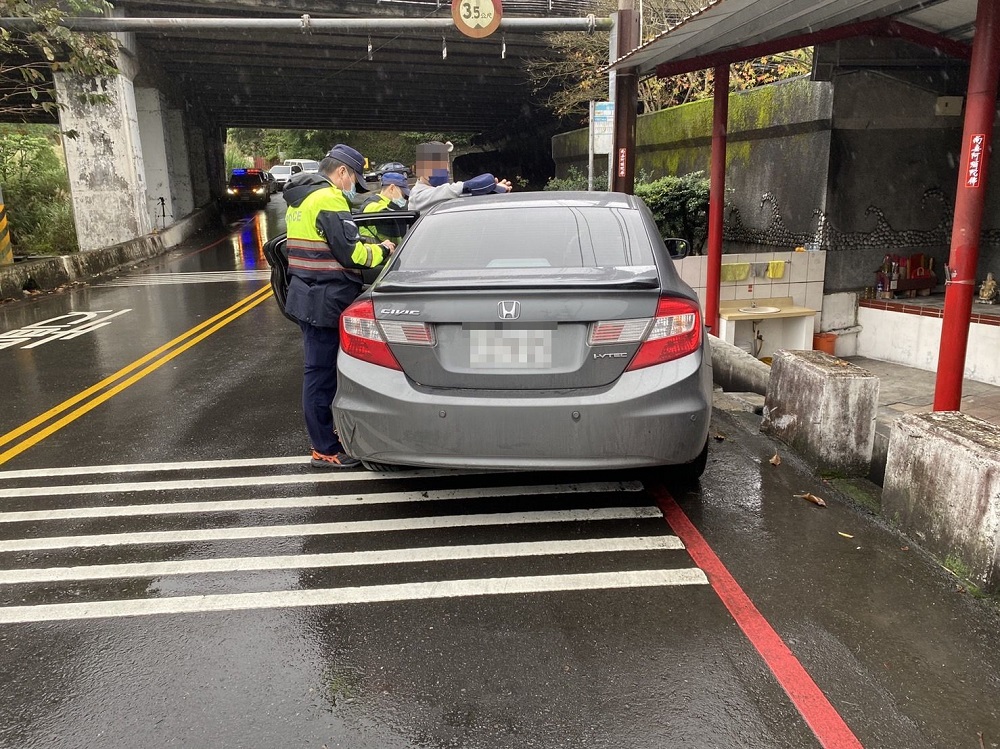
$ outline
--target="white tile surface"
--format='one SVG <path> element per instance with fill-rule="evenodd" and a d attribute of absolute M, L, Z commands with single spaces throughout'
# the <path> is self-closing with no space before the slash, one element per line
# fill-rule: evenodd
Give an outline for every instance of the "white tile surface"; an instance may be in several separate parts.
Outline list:
<path fill-rule="evenodd" d="M 735 286 L 732 284 L 724 284 L 720 289 L 720 301 L 728 301 L 736 299 L 735 292 Z"/>
<path fill-rule="evenodd" d="M 806 306 L 806 300 L 807 284 L 803 282 L 804 283 L 790 283 L 788 286 L 788 293 L 782 296 L 790 296 L 793 300 L 794 304 L 800 306 Z"/>
<path fill-rule="evenodd" d="M 822 311 L 823 299 L 823 282 L 820 281 L 806 283 L 806 289 L 805 306 L 818 311 Z"/>
<path fill-rule="evenodd" d="M 753 295 L 748 283 L 744 282 L 735 286 L 735 300 L 748 299 L 752 299 Z"/>
<path fill-rule="evenodd" d="M 763 283 L 759 282 L 754 284 L 752 295 L 752 299 L 761 299 L 775 296 L 772 292 L 772 282 L 768 281 Z"/>
<path fill-rule="evenodd" d="M 793 253 L 790 253 L 789 263 L 786 267 L 786 273 L 784 279 L 791 283 L 805 282 L 808 277 L 808 257 L 810 253 Z"/>

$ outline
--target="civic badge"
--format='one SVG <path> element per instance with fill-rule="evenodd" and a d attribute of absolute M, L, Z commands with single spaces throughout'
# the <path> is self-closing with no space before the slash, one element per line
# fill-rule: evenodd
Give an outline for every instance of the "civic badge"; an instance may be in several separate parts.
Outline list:
<path fill-rule="evenodd" d="M 498 303 L 498 314 L 500 319 L 505 320 L 515 320 L 519 318 L 520 310 L 520 303 L 517 301 L 502 301 Z"/>

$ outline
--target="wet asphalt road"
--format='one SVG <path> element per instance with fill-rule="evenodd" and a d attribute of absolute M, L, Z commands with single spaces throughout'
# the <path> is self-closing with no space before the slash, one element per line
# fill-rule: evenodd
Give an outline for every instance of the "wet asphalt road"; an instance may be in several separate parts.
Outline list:
<path fill-rule="evenodd" d="M 777 469 L 767 462 L 776 447 L 756 432 L 756 416 L 716 411 L 710 464 L 698 492 L 675 492 L 678 504 L 856 738 L 855 744 L 830 730 L 814 702 L 792 700 L 804 679 L 778 680 L 752 642 L 773 653 L 760 631 L 746 634 L 656 506 L 671 490 L 669 474 L 321 474 L 309 471 L 299 405 L 299 333 L 267 297 L 262 242 L 282 229 L 280 195 L 266 211 L 193 241 L 157 261 L 84 287 L 0 307 L 0 359 L 4 380 L 0 456 L 0 741 L 2 747 L 703 747 L 802 747 L 849 747 L 1000 747 L 1000 619 L 993 605 L 973 599 L 912 544 L 882 527 L 787 455 Z M 790 496 L 804 490 L 829 498 L 825 511 Z"/>

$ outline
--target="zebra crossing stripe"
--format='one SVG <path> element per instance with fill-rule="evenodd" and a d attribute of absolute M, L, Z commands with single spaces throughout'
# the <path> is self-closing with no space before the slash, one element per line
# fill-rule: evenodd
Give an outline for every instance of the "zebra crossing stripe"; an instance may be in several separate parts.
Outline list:
<path fill-rule="evenodd" d="M 651 519 L 663 517 L 657 507 L 618 507 L 553 511 L 531 511 L 521 512 L 332 522 L 324 523 L 125 533 L 56 537 L 41 537 L 0 541 L 0 552 L 14 552 L 77 548 L 183 543 L 325 535 L 334 535 L 440 529 L 451 528 L 545 523 Z"/>
<path fill-rule="evenodd" d="M 679 550 L 685 548 L 676 536 L 621 537 L 426 547 L 329 553 L 148 562 L 0 571 L 0 585 L 118 579 L 142 577 L 155 578 L 172 575 L 181 575 L 388 565 L 449 561 L 562 555 L 646 551 Z"/>
<path fill-rule="evenodd" d="M 134 464 L 123 464 L 32 469 L 0 471 L 0 481 L 29 478 L 46 478 L 60 476 L 73 476 L 107 474 L 165 472 L 213 469 L 270 467 L 292 465 L 307 465 L 311 459 L 307 456 L 256 458 Z"/>
<path fill-rule="evenodd" d="M 457 597 L 488 596 L 657 587 L 707 584 L 706 575 L 698 568 L 682 568 L 497 578 L 434 581 L 361 587 L 210 595 L 8 607 L 0 607 L 0 624 L 144 616 L 154 615 L 320 606 L 444 599 Z"/>
<path fill-rule="evenodd" d="M 0 498 L 74 495 L 225 488 L 252 486 L 283 486 L 297 484 L 315 484 L 335 482 L 348 482 L 393 479 L 435 478 L 478 474 L 478 471 L 468 472 L 449 470 L 417 470 L 387 473 L 363 471 L 340 471 L 324 473 L 313 472 L 308 474 L 268 476 L 247 476 L 207 479 L 165 480 L 161 481 L 19 487 L 0 490 Z"/>
<path fill-rule="evenodd" d="M 380 504 L 528 496 L 544 496 L 589 493 L 635 492 L 644 489 L 640 481 L 626 482 L 596 482 L 580 484 L 560 484 L 501 487 L 481 487 L 434 491 L 390 492 L 360 495 L 355 494 L 194 502 L 161 503 L 119 506 L 86 507 L 35 511 L 0 512 L 0 523 L 48 521 L 75 519 L 205 513 L 328 507 L 358 506 Z"/>

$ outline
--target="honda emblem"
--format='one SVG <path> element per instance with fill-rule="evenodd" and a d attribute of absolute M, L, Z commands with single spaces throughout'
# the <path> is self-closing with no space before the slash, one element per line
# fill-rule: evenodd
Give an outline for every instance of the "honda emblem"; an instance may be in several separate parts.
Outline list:
<path fill-rule="evenodd" d="M 517 301 L 501 301 L 498 305 L 498 314 L 501 320 L 515 320 L 519 318 L 520 312 L 520 303 Z"/>

